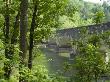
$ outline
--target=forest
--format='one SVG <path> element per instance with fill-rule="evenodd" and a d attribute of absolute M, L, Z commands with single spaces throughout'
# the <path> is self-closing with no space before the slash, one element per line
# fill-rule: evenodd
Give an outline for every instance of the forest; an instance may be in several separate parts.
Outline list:
<path fill-rule="evenodd" d="M 102 4 L 89 2 L 82 0 L 0 0 L 0 82 L 110 82 L 110 26 L 110 0 L 99 0 L 104 2 Z"/>

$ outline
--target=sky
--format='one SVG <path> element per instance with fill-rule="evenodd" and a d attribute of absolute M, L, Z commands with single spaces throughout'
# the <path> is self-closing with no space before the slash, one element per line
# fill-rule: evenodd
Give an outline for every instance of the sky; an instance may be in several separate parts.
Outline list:
<path fill-rule="evenodd" d="M 83 0 L 85 1 L 94 3 L 98 3 L 102 4 L 104 2 L 102 1 L 106 1 L 108 0 Z"/>

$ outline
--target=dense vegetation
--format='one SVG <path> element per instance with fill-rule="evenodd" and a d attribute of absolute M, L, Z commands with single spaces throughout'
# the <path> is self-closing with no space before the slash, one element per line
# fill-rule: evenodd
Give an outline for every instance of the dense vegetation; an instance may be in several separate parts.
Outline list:
<path fill-rule="evenodd" d="M 64 23 L 60 26 L 63 28 L 68 28 L 73 27 L 84 26 L 93 24 L 97 23 L 93 20 L 97 17 L 96 16 L 100 14 L 100 17 L 102 14 L 103 20 L 101 18 L 101 22 L 109 22 L 110 18 L 109 20 L 110 16 L 110 8 L 109 4 L 105 1 L 102 5 L 100 4 L 95 4 L 87 2 L 85 2 L 82 0 L 70 0 L 69 3 L 70 1 L 69 8 L 69 9 L 74 8 L 75 11 L 76 9 L 76 12 L 72 14 L 73 13 L 68 13 L 72 16 L 70 17 L 64 16 L 60 17 L 59 22 Z M 75 7 L 72 7 L 73 6 Z"/>
<path fill-rule="evenodd" d="M 107 46 L 108 50 L 110 47 L 109 37 L 110 33 L 108 32 L 98 35 L 90 35 L 85 33 L 87 32 L 80 34 L 85 36 L 81 36 L 81 39 L 77 41 L 72 41 L 72 46 L 76 45 L 78 48 L 78 55 L 75 59 L 76 64 L 72 65 L 68 64 L 68 63 L 64 65 L 64 72 L 66 72 L 70 70 L 70 69 L 74 70 L 75 69 L 77 71 L 74 76 L 69 77 L 65 77 L 61 74 L 50 74 L 44 64 L 40 63 L 46 58 L 42 55 L 42 53 L 39 49 L 39 47 L 43 41 L 47 39 L 53 32 L 56 29 L 80 26 L 88 25 L 93 24 L 97 24 L 110 21 L 109 20 L 110 14 L 110 8 L 109 6 L 105 1 L 103 5 L 98 5 L 90 3 L 84 2 L 81 0 L 0 0 L 0 82 L 53 82 L 73 82 L 74 80 L 80 82 L 91 82 L 94 78 L 96 82 L 101 76 L 101 75 L 105 74 L 109 75 L 110 70 L 109 66 L 109 62 L 105 63 L 105 58 L 101 55 L 105 55 L 105 53 L 102 53 L 100 49 L 103 46 Z"/>

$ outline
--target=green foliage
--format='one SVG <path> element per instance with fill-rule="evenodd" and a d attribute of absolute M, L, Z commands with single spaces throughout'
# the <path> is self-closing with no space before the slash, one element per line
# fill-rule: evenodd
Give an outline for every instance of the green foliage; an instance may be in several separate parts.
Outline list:
<path fill-rule="evenodd" d="M 69 62 L 64 62 L 63 69 L 64 69 L 64 73 L 71 70 L 72 68 L 71 64 L 67 63 Z"/>
<path fill-rule="evenodd" d="M 39 66 L 36 66 L 36 68 L 32 70 L 32 71 L 27 68 L 28 67 L 23 67 L 20 72 L 21 75 L 20 75 L 11 76 L 12 77 L 8 80 L 5 80 L 1 78 L 0 81 L 1 82 L 18 82 L 18 80 L 19 76 L 20 76 L 20 78 L 27 80 L 30 82 L 49 82 L 49 78 L 48 73 L 45 67 L 41 65 L 37 65 Z"/>
<path fill-rule="evenodd" d="M 107 63 L 105 58 L 106 54 L 105 55 L 104 50 L 105 49 L 101 50 L 102 46 L 105 46 L 102 43 L 102 41 L 105 41 L 107 39 L 110 39 L 106 37 L 106 33 L 109 37 L 108 32 L 105 33 L 100 35 L 88 35 L 88 39 L 87 36 L 84 36 L 86 37 L 78 41 L 74 41 L 73 45 L 77 45 L 78 53 L 74 61 L 75 63 L 75 65 L 73 66 L 76 71 L 76 77 L 75 75 L 76 82 L 92 82 L 94 80 L 96 81 L 102 76 L 100 75 L 109 74 L 107 71 L 109 68 L 109 67 Z M 106 39 L 102 38 L 101 36 L 104 36 L 105 34 Z"/>
<path fill-rule="evenodd" d="M 39 53 L 38 49 L 37 51 L 36 49 L 36 53 L 34 51 L 34 56 L 32 60 L 34 60 L 34 65 L 35 65 L 32 70 L 30 70 L 26 67 L 20 68 L 19 65 L 20 60 L 19 55 L 20 51 L 22 53 L 19 49 L 19 44 L 18 40 L 19 34 L 19 30 L 16 32 L 18 32 L 18 36 L 17 33 L 13 34 L 15 30 L 17 27 L 18 26 L 14 26 L 16 21 L 16 17 L 19 11 L 20 7 L 20 0 L 7 0 L 10 2 L 7 2 L 3 0 L 4 1 L 0 1 L 0 36 L 0 64 L 0 79 L 4 82 L 5 82 L 4 73 L 3 67 L 4 69 L 4 63 L 8 65 L 6 66 L 9 67 L 13 70 L 11 72 L 11 76 L 8 81 L 9 82 L 17 82 L 19 79 L 19 75 L 20 77 L 21 78 L 27 80 L 30 82 L 47 82 L 52 81 L 53 78 L 51 79 L 47 71 L 47 70 L 42 63 L 45 63 L 39 59 L 42 58 L 46 60 L 43 56 L 41 56 L 42 53 Z M 31 23 L 34 6 L 37 4 L 37 15 L 35 20 L 36 24 L 34 36 L 34 40 L 37 45 L 43 40 L 41 39 L 46 39 L 51 34 L 51 30 L 53 30 L 53 28 L 57 28 L 59 24 L 58 20 L 59 18 L 59 16 L 61 16 L 65 14 L 65 7 L 67 6 L 68 0 L 54 0 L 56 1 L 50 0 L 29 0 L 28 17 L 29 21 L 28 22 L 29 27 L 30 27 Z M 9 32 L 10 32 L 9 35 L 8 44 L 5 44 L 4 34 L 6 33 L 6 29 L 4 23 L 5 19 L 5 15 L 9 14 L 9 24 L 10 22 L 9 29 L 10 29 Z M 9 53 L 8 54 L 10 55 L 11 59 L 5 58 L 5 49 L 8 49 Z M 16 36 L 17 42 L 14 44 L 11 43 L 11 38 L 12 40 L 14 34 Z M 8 4 L 8 12 L 7 9 L 6 4 Z M 27 61 L 28 60 L 26 56 L 26 63 Z M 30 28 L 27 29 L 28 32 Z M 37 52 L 37 57 L 36 59 L 36 54 Z M 19 23 L 19 19 L 18 18 L 18 23 Z M 28 39 L 28 35 L 26 35 L 27 37 Z M 19 24 L 18 25 L 19 28 Z M 40 56 L 38 55 L 40 54 Z M 28 33 L 29 35 L 29 32 Z M 27 44 L 28 46 L 28 43 Z M 38 61 L 40 62 L 37 62 Z M 35 63 L 36 62 L 38 63 Z"/>
<path fill-rule="evenodd" d="M 76 68 L 78 71 L 77 76 L 79 79 L 79 81 L 82 80 L 82 82 L 89 81 L 89 82 L 93 79 L 96 79 L 96 81 L 105 70 L 106 68 L 105 60 L 104 62 L 104 57 L 102 56 L 103 54 L 99 52 L 98 52 L 96 47 L 90 44 L 87 44 L 87 46 L 82 48 L 80 48 L 80 52 L 78 53 L 82 53 L 78 55 L 81 55 L 77 57 L 76 60 Z"/>
<path fill-rule="evenodd" d="M 90 43 L 94 45 L 95 46 L 100 46 L 100 36 L 96 35 L 92 35 L 88 40 L 88 43 Z"/>
<path fill-rule="evenodd" d="M 16 44 L 12 44 L 11 41 L 13 35 L 14 30 L 16 26 L 14 27 L 16 21 L 16 15 L 18 14 L 20 7 L 20 0 L 7 0 L 9 1 L 8 6 L 9 6 L 9 10 L 7 12 L 6 1 L 6 0 L 0 0 L 0 82 L 17 82 L 19 79 L 19 77 L 23 79 L 27 80 L 30 82 L 66 82 L 66 78 L 57 74 L 51 75 L 49 75 L 47 68 L 48 67 L 44 66 L 48 64 L 44 63 L 46 59 L 38 49 L 39 47 L 39 43 L 43 40 L 48 38 L 51 34 L 54 29 L 60 27 L 65 28 L 75 26 L 80 26 L 84 25 L 93 24 L 92 21 L 92 17 L 95 13 L 94 21 L 95 23 L 99 23 L 103 22 L 105 11 L 103 11 L 107 8 L 109 8 L 105 5 L 98 10 L 96 6 L 92 5 L 94 4 L 85 3 L 81 0 L 29 0 L 28 17 L 28 27 L 31 27 L 32 18 L 33 10 L 34 12 L 34 7 L 37 3 L 37 11 L 35 20 L 36 24 L 34 35 L 34 48 L 33 57 L 32 59 L 34 64 L 32 70 L 31 70 L 26 67 L 20 68 L 19 65 L 20 60 L 19 55 L 20 51 L 22 53 L 19 49 L 19 39 L 18 41 L 19 35 L 19 31 L 17 36 L 17 40 Z M 79 51 L 79 55 L 76 59 L 76 67 L 78 70 L 78 78 L 83 81 L 82 79 L 84 79 L 84 81 L 90 80 L 96 76 L 97 78 L 103 73 L 101 72 L 105 72 L 105 68 L 106 68 L 102 54 L 102 53 L 99 52 L 99 46 L 100 38 L 97 36 L 92 36 L 86 43 L 82 43 L 85 41 L 78 42 Z M 9 15 L 10 23 L 9 28 L 10 26 L 8 44 L 5 43 L 5 41 L 4 37 L 6 29 L 4 24 L 5 20 L 5 16 L 8 14 Z M 8 65 L 12 69 L 11 76 L 9 80 L 5 80 L 4 76 L 4 72 L 3 67 L 4 69 L 4 63 Z M 70 41 L 72 40 L 67 37 L 63 37 L 59 39 L 58 40 L 58 44 L 64 45 L 64 44 L 68 43 L 68 45 L 72 45 Z M 66 63 L 64 65 L 64 70 L 65 72 L 69 71 L 72 67 L 70 64 Z M 11 59 L 6 58 L 4 54 L 5 54 L 5 49 L 7 49 L 11 52 L 12 51 L 13 53 L 7 53 L 10 55 Z M 107 36 L 102 34 L 101 38 L 106 38 L 105 42 L 109 45 L 110 41 L 108 39 L 108 33 Z M 62 43 L 63 38 L 66 38 L 66 42 Z M 29 35 L 29 29 L 31 28 L 27 28 L 28 33 Z M 57 38 L 52 38 L 53 41 Z M 108 66 L 107 70 L 109 70 L 109 63 Z M 26 56 L 26 63 L 28 59 Z M 106 14 L 107 17 L 110 14 Z M 30 36 L 26 35 L 28 39 L 28 37 Z M 102 10 L 101 13 L 99 10 Z M 17 33 L 14 34 L 15 36 Z M 28 41 L 27 44 L 28 46 Z M 37 48 L 36 46 L 37 43 Z M 88 76 L 89 78 L 86 77 Z M 104 6 L 104 10 L 103 9 Z"/>
<path fill-rule="evenodd" d="M 100 11 L 96 12 L 94 19 L 94 22 L 97 24 L 102 23 L 104 21 L 104 17 L 105 15 L 103 11 Z"/>
<path fill-rule="evenodd" d="M 68 7 L 68 13 L 70 10 L 70 12 L 72 11 L 72 13 L 69 13 L 70 17 L 67 16 L 67 17 L 64 16 L 60 17 L 60 21 L 62 25 L 60 26 L 63 28 L 68 28 L 73 27 L 84 26 L 93 24 L 97 23 L 97 24 L 105 22 L 109 22 L 110 14 L 110 8 L 107 2 L 106 1 L 102 4 L 104 5 L 97 4 L 97 5 L 92 3 L 86 2 L 85 2 L 82 0 L 70 0 L 67 9 Z M 73 9 L 73 11 L 71 10 Z"/>

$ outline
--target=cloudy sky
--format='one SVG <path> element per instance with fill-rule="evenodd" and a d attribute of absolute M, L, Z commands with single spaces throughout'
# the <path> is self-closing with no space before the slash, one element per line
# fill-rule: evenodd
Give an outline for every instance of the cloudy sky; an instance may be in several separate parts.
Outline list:
<path fill-rule="evenodd" d="M 103 1 L 108 1 L 106 0 L 83 0 L 85 1 L 95 3 L 101 3 L 102 5 Z"/>

